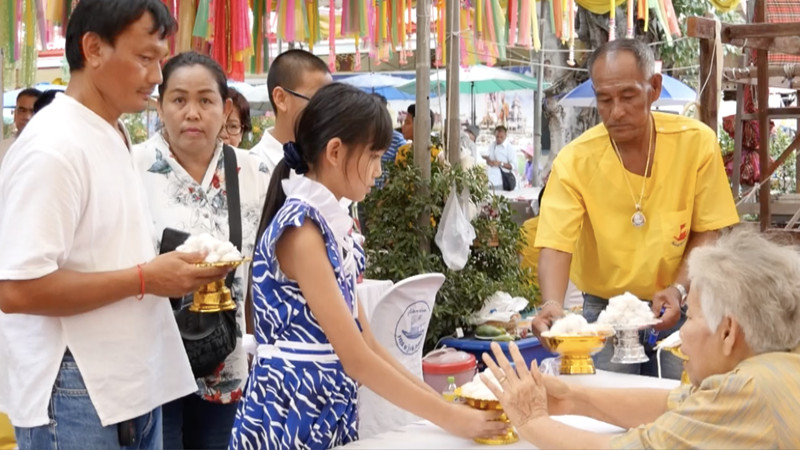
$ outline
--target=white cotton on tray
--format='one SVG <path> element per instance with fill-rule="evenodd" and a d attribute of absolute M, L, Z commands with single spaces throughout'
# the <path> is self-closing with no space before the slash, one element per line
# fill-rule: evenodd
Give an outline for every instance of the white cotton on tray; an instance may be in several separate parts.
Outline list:
<path fill-rule="evenodd" d="M 208 252 L 204 261 L 207 263 L 226 262 L 239 261 L 243 259 L 242 255 L 231 242 L 219 240 L 207 233 L 192 235 L 181 245 L 176 248 L 177 251 L 186 253 L 199 252 Z"/>
<path fill-rule="evenodd" d="M 484 383 L 480 376 L 482 374 L 478 372 L 474 377 L 472 381 L 466 383 L 460 387 L 461 397 L 469 398 L 479 400 L 484 400 L 491 401 L 498 400 L 492 392 Z M 491 370 L 487 369 L 483 372 L 497 387 L 499 385 Z M 502 386 L 499 387 L 502 391 Z"/>
<path fill-rule="evenodd" d="M 629 292 L 625 294 L 610 298 L 606 309 L 600 313 L 597 322 L 603 324 L 615 326 L 626 326 L 635 327 L 649 325 L 653 323 L 656 319 L 652 311 L 649 303 L 642 301 L 637 297 Z"/>
<path fill-rule="evenodd" d="M 576 314 L 567 314 L 552 325 L 549 330 L 541 334 L 546 337 L 563 336 L 584 336 L 613 334 L 613 330 L 606 325 L 596 324 L 589 324 L 583 316 Z"/>

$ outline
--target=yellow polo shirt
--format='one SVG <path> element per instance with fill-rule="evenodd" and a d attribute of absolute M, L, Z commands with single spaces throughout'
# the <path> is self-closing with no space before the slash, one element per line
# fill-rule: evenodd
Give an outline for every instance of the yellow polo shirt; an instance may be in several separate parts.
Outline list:
<path fill-rule="evenodd" d="M 608 298 L 629 291 L 641 298 L 648 299 L 674 282 L 690 233 L 715 230 L 733 225 L 739 221 L 715 134 L 703 123 L 681 116 L 653 112 L 657 135 L 652 174 L 647 178 L 642 208 L 647 221 L 640 229 L 632 225 L 631 218 L 635 211 L 635 203 L 624 177 L 627 176 L 637 201 L 644 178 L 625 170 L 611 145 L 607 130 L 602 124 L 592 128 L 561 150 L 555 160 L 544 196 L 535 246 L 550 248 L 573 254 L 570 277 L 581 291 L 604 298 Z"/>
<path fill-rule="evenodd" d="M 5 414 L 0 413 L 0 450 L 12 450 L 16 448 L 14 430 L 8 418 Z"/>
<path fill-rule="evenodd" d="M 785 352 L 759 354 L 742 362 L 732 371 L 724 374 L 711 376 L 702 382 L 699 388 L 688 386 L 678 388 L 671 392 L 668 401 L 668 411 L 650 424 L 638 427 L 611 439 L 610 448 L 654 448 L 671 449 L 694 448 L 743 448 L 760 449 L 775 448 L 800 449 L 800 376 L 800 354 Z"/>
<path fill-rule="evenodd" d="M 527 268 L 531 270 L 531 275 L 530 279 L 532 283 L 538 287 L 538 261 L 540 249 L 535 247 L 534 243 L 537 232 L 539 216 L 526 220 L 521 227 L 521 236 L 525 239 L 525 243 L 520 249 L 521 260 L 520 264 L 523 269 Z"/>

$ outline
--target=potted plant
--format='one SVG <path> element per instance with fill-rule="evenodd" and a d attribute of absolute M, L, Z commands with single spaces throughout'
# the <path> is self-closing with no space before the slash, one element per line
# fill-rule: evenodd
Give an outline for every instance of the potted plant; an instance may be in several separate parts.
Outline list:
<path fill-rule="evenodd" d="M 431 168 L 431 178 L 427 183 L 423 181 L 419 168 L 409 163 L 393 164 L 388 167 L 386 184 L 369 195 L 365 201 L 367 239 L 365 245 L 367 256 L 367 277 L 397 281 L 420 273 L 442 272 L 447 278 L 439 292 L 426 338 L 426 349 L 430 349 L 443 337 L 453 335 L 457 326 L 469 330 L 472 326 L 469 322 L 470 315 L 480 309 L 485 299 L 497 291 L 503 291 L 529 299 L 531 308 L 538 299 L 538 290 L 530 281 L 530 274 L 519 266 L 518 247 L 523 244 L 518 225 L 512 219 L 512 213 L 506 199 L 490 193 L 485 172 L 480 166 L 467 169 L 450 167 L 434 158 Z M 448 269 L 434 240 L 445 203 L 454 184 L 459 194 L 465 186 L 469 191 L 471 200 L 481 211 L 472 221 L 477 237 L 472 247 L 467 265 L 459 272 Z M 429 220 L 420 220 L 421 215 L 429 216 Z"/>

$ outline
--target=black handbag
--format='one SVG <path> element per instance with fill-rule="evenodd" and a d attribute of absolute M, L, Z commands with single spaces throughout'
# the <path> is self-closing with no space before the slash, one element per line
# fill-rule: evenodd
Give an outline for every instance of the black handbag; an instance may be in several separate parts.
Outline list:
<path fill-rule="evenodd" d="M 516 178 L 511 171 L 507 172 L 501 169 L 502 185 L 504 191 L 513 191 L 516 186 Z"/>
<path fill-rule="evenodd" d="M 211 313 L 191 312 L 188 307 L 192 302 L 193 296 L 189 295 L 179 299 L 171 299 L 176 320 L 191 367 L 195 377 L 200 378 L 211 375 L 235 349 L 237 336 L 236 309 Z M 236 153 L 230 146 L 224 145 L 223 150 L 228 208 L 229 231 L 230 241 L 241 252 L 242 234 L 239 189 Z M 162 235 L 161 252 L 173 250 L 188 238 L 188 234 L 167 227 Z M 235 271 L 231 271 L 226 278 L 225 284 L 231 291 Z"/>

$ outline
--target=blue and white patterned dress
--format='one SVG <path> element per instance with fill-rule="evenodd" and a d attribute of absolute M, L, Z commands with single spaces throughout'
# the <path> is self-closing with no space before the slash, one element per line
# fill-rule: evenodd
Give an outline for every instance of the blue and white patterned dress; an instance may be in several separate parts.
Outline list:
<path fill-rule="evenodd" d="M 352 220 L 330 191 L 322 185 L 305 177 L 296 175 L 283 183 L 287 198 L 260 240 L 254 254 L 253 271 L 253 293 L 256 339 L 258 343 L 258 356 L 237 413 L 230 444 L 230 449 L 329 448 L 358 440 L 357 401 L 358 384 L 347 375 L 326 336 L 307 304 L 297 283 L 287 278 L 280 270 L 275 252 L 277 241 L 287 228 L 300 226 L 309 219 L 320 228 L 326 245 L 328 258 L 333 269 L 344 301 L 358 324 L 355 291 L 356 276 L 364 269 L 364 251 L 351 236 Z"/>

